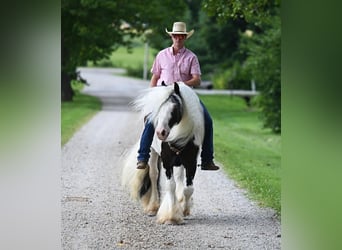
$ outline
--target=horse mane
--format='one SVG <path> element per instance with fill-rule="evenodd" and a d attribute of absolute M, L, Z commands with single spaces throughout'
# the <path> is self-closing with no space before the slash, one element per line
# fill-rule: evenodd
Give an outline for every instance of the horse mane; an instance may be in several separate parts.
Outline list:
<path fill-rule="evenodd" d="M 201 145 L 204 137 L 204 123 L 203 110 L 198 97 L 191 87 L 182 82 L 176 82 L 179 86 L 183 107 L 183 115 L 181 121 L 171 129 L 170 133 L 166 141 L 176 142 L 178 147 L 183 147 L 190 140 L 194 137 L 194 143 L 197 145 Z M 160 106 L 164 104 L 165 102 L 174 91 L 174 85 L 168 85 L 159 87 L 149 88 L 143 91 L 139 97 L 133 103 L 136 110 L 140 111 L 143 116 L 147 115 L 149 120 L 155 124 L 158 114 Z"/>
<path fill-rule="evenodd" d="M 165 87 L 163 86 L 159 87 L 155 87 L 142 90 L 139 95 L 133 102 L 133 107 L 137 112 L 138 110 L 143 117 L 149 116 L 148 117 L 148 119 L 153 122 L 154 118 L 158 114 L 159 108 L 167 99 L 172 93 L 173 91 L 173 86 L 170 85 Z"/>

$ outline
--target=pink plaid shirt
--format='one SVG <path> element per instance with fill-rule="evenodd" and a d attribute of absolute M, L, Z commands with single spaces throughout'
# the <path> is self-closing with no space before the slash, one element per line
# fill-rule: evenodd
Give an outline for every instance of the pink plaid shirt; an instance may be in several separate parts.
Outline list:
<path fill-rule="evenodd" d="M 172 47 L 169 47 L 160 51 L 157 55 L 153 64 L 151 71 L 153 74 L 160 77 L 157 83 L 157 86 L 160 86 L 162 81 L 166 83 L 172 83 L 176 81 L 181 81 L 185 82 L 191 79 L 193 74 L 201 75 L 200 65 L 197 56 L 193 52 L 188 49 L 184 47 L 174 56 Z"/>

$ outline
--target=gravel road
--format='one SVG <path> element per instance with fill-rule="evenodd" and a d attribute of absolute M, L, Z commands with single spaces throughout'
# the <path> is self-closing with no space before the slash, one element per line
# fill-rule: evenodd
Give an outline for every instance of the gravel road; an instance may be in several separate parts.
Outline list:
<path fill-rule="evenodd" d="M 258 207 L 256 203 L 248 199 L 244 190 L 239 189 L 233 181 L 221 170 L 213 172 L 198 169 L 194 182 L 194 204 L 192 212 L 183 225 L 160 225 L 155 222 L 155 218 L 144 215 L 140 205 L 130 199 L 128 192 L 121 187 L 121 173 L 123 156 L 138 139 L 140 135 L 139 125 L 143 123 L 137 119 L 137 114 L 132 112 L 128 104 L 138 93 L 142 89 L 148 87 L 148 82 L 118 75 L 119 71 L 115 71 L 103 69 L 88 69 L 82 68 L 81 75 L 91 84 L 83 91 L 88 94 L 99 96 L 103 102 L 103 109 L 78 131 L 62 149 L 62 245 L 63 249 L 213 249 L 281 249 L 281 232 L 279 219 L 275 217 L 273 210 Z"/>

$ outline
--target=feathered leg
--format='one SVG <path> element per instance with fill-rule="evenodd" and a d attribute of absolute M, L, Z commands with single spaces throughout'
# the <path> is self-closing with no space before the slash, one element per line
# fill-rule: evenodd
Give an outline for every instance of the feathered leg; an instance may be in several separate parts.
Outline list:
<path fill-rule="evenodd" d="M 157 153 L 152 149 L 150 161 L 149 166 L 150 168 L 149 175 L 151 182 L 151 193 L 149 201 L 147 207 L 145 208 L 145 212 L 150 216 L 154 216 L 156 215 L 159 208 L 159 192 L 158 188 L 159 172 L 159 157 Z"/>

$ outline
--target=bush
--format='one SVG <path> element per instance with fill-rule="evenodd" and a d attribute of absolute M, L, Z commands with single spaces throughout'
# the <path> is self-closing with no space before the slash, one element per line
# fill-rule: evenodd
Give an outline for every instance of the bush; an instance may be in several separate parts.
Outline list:
<path fill-rule="evenodd" d="M 214 87 L 218 89 L 241 89 L 248 90 L 251 88 L 250 85 L 250 77 L 243 69 L 240 62 L 239 61 L 235 61 L 233 65 L 228 69 L 222 70 L 215 73 L 213 77 Z"/>
<path fill-rule="evenodd" d="M 241 49 L 247 51 L 248 56 L 244 64 L 244 69 L 256 83 L 256 88 L 260 91 L 261 95 L 258 99 L 258 104 L 261 109 L 264 126 L 272 129 L 273 132 L 277 133 L 281 133 L 281 52 L 281 34 L 280 17 L 275 16 L 269 24 L 269 27 L 265 28 L 265 32 L 259 34 L 255 34 L 251 37 L 243 37 Z"/>
<path fill-rule="evenodd" d="M 216 72 L 213 77 L 213 84 L 215 89 L 227 89 L 228 87 L 228 82 L 231 77 L 231 71 L 227 70 L 221 70 L 217 72 Z"/>

